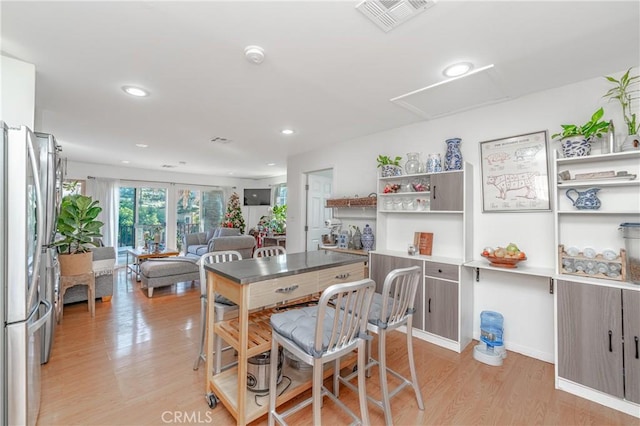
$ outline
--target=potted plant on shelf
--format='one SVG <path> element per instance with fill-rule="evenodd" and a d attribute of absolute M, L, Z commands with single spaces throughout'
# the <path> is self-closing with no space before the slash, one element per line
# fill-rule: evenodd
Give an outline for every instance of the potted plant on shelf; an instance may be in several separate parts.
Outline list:
<path fill-rule="evenodd" d="M 62 276 L 80 275 L 92 271 L 92 261 L 93 257 L 90 248 L 98 246 L 94 239 L 102 237 L 101 230 L 104 223 L 95 219 L 102 210 L 98 205 L 98 201 L 94 201 L 91 197 L 78 194 L 66 195 L 62 200 L 56 228 L 59 238 L 53 243 L 59 254 L 60 272 Z"/>
<path fill-rule="evenodd" d="M 591 148 L 591 139 L 594 137 L 602 137 L 602 134 L 607 132 L 609 128 L 609 122 L 602 120 L 605 111 L 601 108 L 594 113 L 589 121 L 582 125 L 568 124 L 561 125 L 562 131 L 553 135 L 552 138 L 560 138 L 564 157 L 569 157 L 586 156 L 590 154 Z"/>
<path fill-rule="evenodd" d="M 604 77 L 615 86 L 602 96 L 610 101 L 617 100 L 621 105 L 623 117 L 627 130 L 627 134 L 622 146 L 623 151 L 640 148 L 640 124 L 638 123 L 636 113 L 632 112 L 632 102 L 639 99 L 638 92 L 640 91 L 637 87 L 640 82 L 640 75 L 630 76 L 631 68 L 626 71 L 619 80 L 611 76 Z"/>
<path fill-rule="evenodd" d="M 401 176 L 402 174 L 402 170 L 400 166 L 400 162 L 403 157 L 397 156 L 394 158 L 384 155 L 379 155 L 377 158 L 378 168 L 381 168 L 381 173 L 382 177 Z"/>

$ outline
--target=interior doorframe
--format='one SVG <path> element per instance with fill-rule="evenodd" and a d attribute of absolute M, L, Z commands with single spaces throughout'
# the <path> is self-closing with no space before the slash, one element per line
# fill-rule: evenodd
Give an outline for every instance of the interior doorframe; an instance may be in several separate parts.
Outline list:
<path fill-rule="evenodd" d="M 304 251 L 308 252 L 309 236 L 309 190 L 309 175 L 319 175 L 326 176 L 327 173 L 329 173 L 332 181 L 332 192 L 335 187 L 335 171 L 333 166 L 328 166 L 328 167 L 320 169 L 304 172 L 304 182 L 303 186 L 304 192 L 304 229 Z"/>

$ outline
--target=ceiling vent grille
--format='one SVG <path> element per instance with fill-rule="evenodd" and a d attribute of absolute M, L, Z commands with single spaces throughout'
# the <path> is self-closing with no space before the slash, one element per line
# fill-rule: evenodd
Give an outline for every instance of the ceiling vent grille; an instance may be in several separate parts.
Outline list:
<path fill-rule="evenodd" d="M 387 32 L 420 13 L 435 5 L 435 0 L 365 0 L 355 7 L 384 31 Z"/>

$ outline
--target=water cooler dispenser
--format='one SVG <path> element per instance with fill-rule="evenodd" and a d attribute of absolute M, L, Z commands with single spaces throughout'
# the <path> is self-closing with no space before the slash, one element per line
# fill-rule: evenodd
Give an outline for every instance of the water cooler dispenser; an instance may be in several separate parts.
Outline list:
<path fill-rule="evenodd" d="M 480 343 L 474 347 L 474 358 L 479 361 L 489 365 L 496 366 L 502 365 L 504 357 L 506 359 L 506 352 L 503 341 L 503 326 L 504 320 L 502 314 L 490 311 L 482 311 L 480 316 L 481 320 L 480 329 L 481 327 L 480 339 Z"/>

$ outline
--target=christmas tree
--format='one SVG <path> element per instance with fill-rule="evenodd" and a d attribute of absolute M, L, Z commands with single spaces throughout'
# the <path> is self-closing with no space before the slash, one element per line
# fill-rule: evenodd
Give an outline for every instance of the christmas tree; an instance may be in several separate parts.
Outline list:
<path fill-rule="evenodd" d="M 240 203 L 238 194 L 234 192 L 231 196 L 227 204 L 227 208 L 226 212 L 225 217 L 222 224 L 223 227 L 231 228 L 235 228 L 239 229 L 241 234 L 244 234 L 245 226 L 245 222 L 242 215 Z"/>

